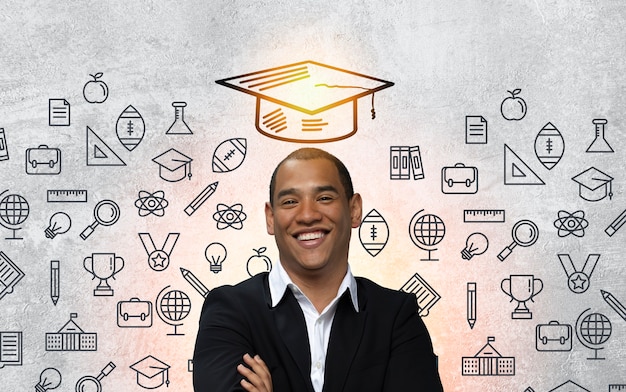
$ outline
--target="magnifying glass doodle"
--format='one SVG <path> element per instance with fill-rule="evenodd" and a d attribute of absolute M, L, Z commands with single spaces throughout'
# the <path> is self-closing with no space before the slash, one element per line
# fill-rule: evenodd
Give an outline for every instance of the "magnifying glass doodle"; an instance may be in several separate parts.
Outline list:
<path fill-rule="evenodd" d="M 118 205 L 114 201 L 110 200 L 101 200 L 94 208 L 94 222 L 88 226 L 84 229 L 80 236 L 84 241 L 92 234 L 94 230 L 98 225 L 107 226 L 112 225 L 118 221 L 120 214 L 120 210 Z"/>
<path fill-rule="evenodd" d="M 101 371 L 97 377 L 89 376 L 84 376 L 77 381 L 75 388 L 75 392 L 102 392 L 101 380 L 106 376 L 116 367 L 113 362 L 109 362 Z"/>
<path fill-rule="evenodd" d="M 533 222 L 529 220 L 520 220 L 512 227 L 512 236 L 513 242 L 502 250 L 497 256 L 500 261 L 504 261 L 510 254 L 517 245 L 524 247 L 528 247 L 532 245 L 537 241 L 539 233 L 537 225 Z"/>

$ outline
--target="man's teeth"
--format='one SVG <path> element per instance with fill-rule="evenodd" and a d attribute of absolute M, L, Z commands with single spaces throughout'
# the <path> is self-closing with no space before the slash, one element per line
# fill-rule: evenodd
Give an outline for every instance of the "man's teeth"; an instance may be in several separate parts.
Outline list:
<path fill-rule="evenodd" d="M 299 235 L 298 235 L 297 239 L 302 241 L 318 239 L 323 237 L 325 233 L 321 232 L 313 232 L 311 233 L 303 233 Z"/>

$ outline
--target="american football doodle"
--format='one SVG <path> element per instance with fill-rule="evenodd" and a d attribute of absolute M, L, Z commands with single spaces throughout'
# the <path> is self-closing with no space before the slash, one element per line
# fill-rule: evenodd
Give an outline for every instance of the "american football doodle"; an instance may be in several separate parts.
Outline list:
<path fill-rule="evenodd" d="M 237 169 L 243 162 L 245 158 L 247 150 L 247 142 L 245 138 L 231 138 L 220 143 L 214 152 L 212 160 L 212 170 L 216 173 L 226 173 Z"/>
<path fill-rule="evenodd" d="M 369 254 L 374 257 L 380 253 L 386 245 L 389 238 L 389 228 L 387 223 L 384 218 L 376 209 L 372 209 L 365 217 L 362 222 L 359 229 L 359 238 L 362 245 Z"/>
<path fill-rule="evenodd" d="M 539 160 L 546 169 L 550 170 L 556 166 L 564 154 L 565 145 L 562 135 L 556 127 L 552 123 L 548 122 L 539 132 L 536 137 L 534 146 L 536 155 Z"/>
<path fill-rule="evenodd" d="M 134 150 L 142 140 L 145 132 L 145 124 L 142 116 L 132 105 L 128 105 L 122 112 L 118 118 L 116 125 L 116 131 L 118 139 L 127 150 L 130 151 Z"/>

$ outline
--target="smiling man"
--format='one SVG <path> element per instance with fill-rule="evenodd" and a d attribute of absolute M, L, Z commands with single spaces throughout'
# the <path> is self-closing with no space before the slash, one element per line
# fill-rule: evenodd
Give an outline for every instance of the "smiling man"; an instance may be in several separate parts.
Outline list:
<path fill-rule="evenodd" d="M 415 296 L 384 288 L 367 279 L 353 277 L 348 261 L 349 246 L 352 229 L 361 225 L 362 201 L 359 193 L 354 193 L 349 173 L 341 161 L 324 150 L 305 148 L 292 153 L 279 163 L 271 178 L 269 201 L 265 206 L 267 232 L 275 237 L 280 259 L 271 272 L 257 275 L 235 286 L 225 286 L 212 290 L 204 302 L 194 355 L 194 388 L 196 392 L 228 392 L 232 391 L 267 392 L 355 392 L 442 391 L 430 337 L 418 313 Z"/>

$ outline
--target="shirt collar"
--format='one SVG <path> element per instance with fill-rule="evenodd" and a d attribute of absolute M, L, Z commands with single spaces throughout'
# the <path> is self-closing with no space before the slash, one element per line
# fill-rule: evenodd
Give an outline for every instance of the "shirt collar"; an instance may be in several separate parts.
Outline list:
<path fill-rule="evenodd" d="M 269 274 L 269 287 L 271 299 L 271 307 L 276 307 L 283 297 L 288 288 L 294 289 L 294 288 L 301 292 L 299 288 L 291 279 L 280 262 L 275 264 Z M 347 289 L 348 291 L 353 305 L 356 312 L 359 312 L 357 288 L 357 282 L 351 271 L 349 264 L 347 270 L 347 271 L 338 289 L 337 297 L 340 297 Z"/>

